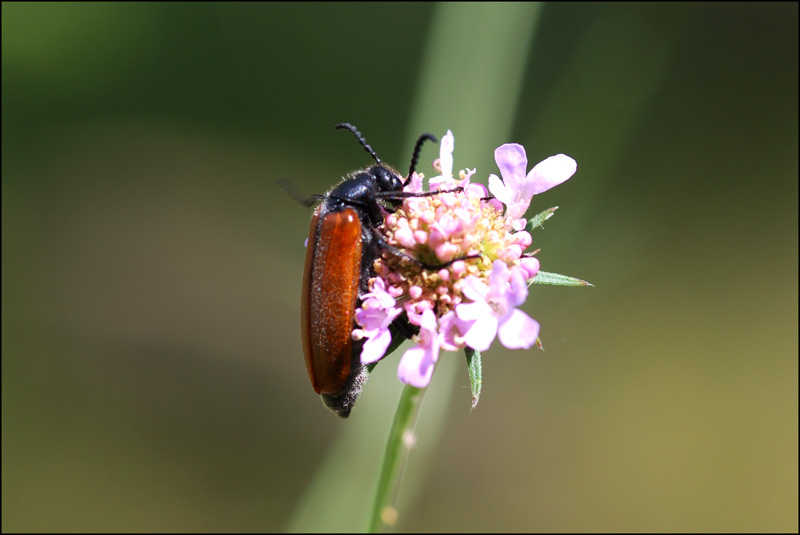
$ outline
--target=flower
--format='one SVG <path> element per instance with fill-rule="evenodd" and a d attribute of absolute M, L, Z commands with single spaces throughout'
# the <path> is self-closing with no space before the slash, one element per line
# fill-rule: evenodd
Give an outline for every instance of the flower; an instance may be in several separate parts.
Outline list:
<path fill-rule="evenodd" d="M 515 308 L 525 302 L 528 293 L 522 269 L 509 270 L 508 266 L 502 260 L 495 260 L 488 286 L 474 275 L 467 278 L 462 291 L 473 302 L 460 304 L 456 308 L 456 316 L 468 325 L 464 334 L 464 341 L 466 345 L 480 351 L 488 350 L 496 335 L 505 347 L 512 349 L 532 347 L 538 337 L 539 324 L 524 312 Z"/>
<path fill-rule="evenodd" d="M 524 147 L 515 143 L 503 145 L 495 150 L 495 160 L 500 170 L 503 181 L 493 174 L 489 176 L 489 191 L 507 207 L 507 217 L 515 221 L 519 220 L 527 210 L 533 196 L 543 192 L 567 180 L 576 172 L 577 166 L 575 160 L 568 156 L 561 154 L 549 157 L 538 164 L 526 175 L 527 159 Z M 517 223 L 516 227 L 524 228 L 524 221 L 521 226 Z"/>
<path fill-rule="evenodd" d="M 397 374 L 402 382 L 420 388 L 429 385 L 440 350 L 451 351 L 467 348 L 482 351 L 489 349 L 496 337 L 507 348 L 531 348 L 538 340 L 539 324 L 519 308 L 528 296 L 527 283 L 539 273 L 539 260 L 525 250 L 533 243 L 530 233 L 524 230 L 524 216 L 533 196 L 567 180 L 576 172 L 576 162 L 562 153 L 544 160 L 526 174 L 527 158 L 521 144 L 505 144 L 494 152 L 502 179 L 490 174 L 488 190 L 495 196 L 489 199 L 485 185 L 470 182 L 475 170 L 461 170 L 456 180 L 453 176 L 454 137 L 449 129 L 441 144 L 437 170 L 440 174 L 429 180 L 430 189 L 438 193 L 426 195 L 422 185 L 423 174 L 414 173 L 404 191 L 420 195 L 405 198 L 386 218 L 378 230 L 387 248 L 374 265 L 376 275 L 370 282 L 370 293 L 362 296 L 361 305 L 356 311 L 356 320 L 360 327 L 354 331 L 354 338 L 366 338 L 360 360 L 365 364 L 379 361 L 391 342 L 390 325 L 405 321 L 403 332 L 419 331 L 412 338 L 415 344 L 401 356 Z"/>
<path fill-rule="evenodd" d="M 363 364 L 375 363 L 383 357 L 391 341 L 391 333 L 388 327 L 403 310 L 395 307 L 395 299 L 385 291 L 384 281 L 376 278 L 371 292 L 363 296 L 361 307 L 356 310 L 356 322 L 364 328 L 353 331 L 354 338 L 367 338 L 362 350 L 361 359 Z"/>

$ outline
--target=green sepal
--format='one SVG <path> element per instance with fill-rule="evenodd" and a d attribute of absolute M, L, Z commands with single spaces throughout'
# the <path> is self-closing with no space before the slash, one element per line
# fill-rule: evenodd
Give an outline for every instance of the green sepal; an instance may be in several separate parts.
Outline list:
<path fill-rule="evenodd" d="M 530 233 L 534 229 L 538 227 L 543 229 L 543 222 L 553 216 L 558 207 L 552 207 L 538 214 L 532 218 L 528 220 L 526 225 L 525 230 Z"/>
<path fill-rule="evenodd" d="M 480 397 L 482 382 L 481 354 L 480 352 L 469 347 L 465 347 L 465 353 L 467 361 L 472 395 L 472 410 L 477 406 Z"/>
<path fill-rule="evenodd" d="M 539 271 L 535 278 L 530 281 L 529 284 L 539 284 L 565 286 L 593 286 L 591 283 L 577 278 L 559 274 Z"/>

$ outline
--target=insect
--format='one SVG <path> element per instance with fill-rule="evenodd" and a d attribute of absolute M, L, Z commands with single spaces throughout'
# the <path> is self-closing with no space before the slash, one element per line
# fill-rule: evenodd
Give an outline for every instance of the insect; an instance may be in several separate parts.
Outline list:
<path fill-rule="evenodd" d="M 381 250 L 388 250 L 394 254 L 409 256 L 385 243 L 377 230 L 383 221 L 383 210 L 391 211 L 406 197 L 431 195 L 442 192 L 410 193 L 403 192 L 415 169 L 422 145 L 426 140 L 437 141 L 431 134 L 422 134 L 416 142 L 407 179 L 403 180 L 395 170 L 383 163 L 354 126 L 343 122 L 334 128 L 349 130 L 375 161 L 375 165 L 352 173 L 326 194 L 300 201 L 308 207 L 321 200 L 312 217 L 306 251 L 301 304 L 301 334 L 306 366 L 312 386 L 331 410 L 343 418 L 348 416 L 367 378 L 366 370 L 359 361 L 364 340 L 353 340 L 352 332 L 355 327 L 355 310 L 361 304 L 360 296 L 368 292 L 369 279 L 375 276 L 373 265 Z M 416 332 L 403 314 L 392 325 L 408 338 Z M 442 266 L 430 266 L 410 257 L 414 261 L 426 268 L 437 269 Z"/>

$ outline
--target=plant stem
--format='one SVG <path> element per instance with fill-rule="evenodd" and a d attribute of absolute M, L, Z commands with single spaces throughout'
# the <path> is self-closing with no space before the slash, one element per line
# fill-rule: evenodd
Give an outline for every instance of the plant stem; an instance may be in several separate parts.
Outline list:
<path fill-rule="evenodd" d="M 384 525 L 394 523 L 397 514 L 394 505 L 396 501 L 406 459 L 415 443 L 414 429 L 419 409 L 425 390 L 406 385 L 403 389 L 391 428 L 368 526 L 368 532 L 377 533 Z"/>

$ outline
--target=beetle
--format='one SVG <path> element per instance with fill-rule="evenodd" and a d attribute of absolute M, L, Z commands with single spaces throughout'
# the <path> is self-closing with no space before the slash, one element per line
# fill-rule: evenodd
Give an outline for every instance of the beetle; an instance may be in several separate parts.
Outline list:
<path fill-rule="evenodd" d="M 402 198 L 437 194 L 442 192 L 408 193 L 402 190 L 409 183 L 417 163 L 422 145 L 425 141 L 438 141 L 429 133 L 422 134 L 416 142 L 408 175 L 405 180 L 393 169 L 382 162 L 355 127 L 347 123 L 340 123 L 334 129 L 348 129 L 375 161 L 375 165 L 352 173 L 326 194 L 300 201 L 309 207 L 321 200 L 312 215 L 306 251 L 301 300 L 301 335 L 306 367 L 312 386 L 331 410 L 343 418 L 348 416 L 367 378 L 366 370 L 359 360 L 364 340 L 353 340 L 352 332 L 355 327 L 355 310 L 361 305 L 361 296 L 368 292 L 369 280 L 375 276 L 373 265 L 382 249 L 405 256 L 427 268 L 437 269 L 443 266 L 429 266 L 386 244 L 376 229 L 383 223 L 383 211 L 393 211 Z M 417 331 L 403 313 L 393 324 L 396 331 L 409 338 Z"/>

